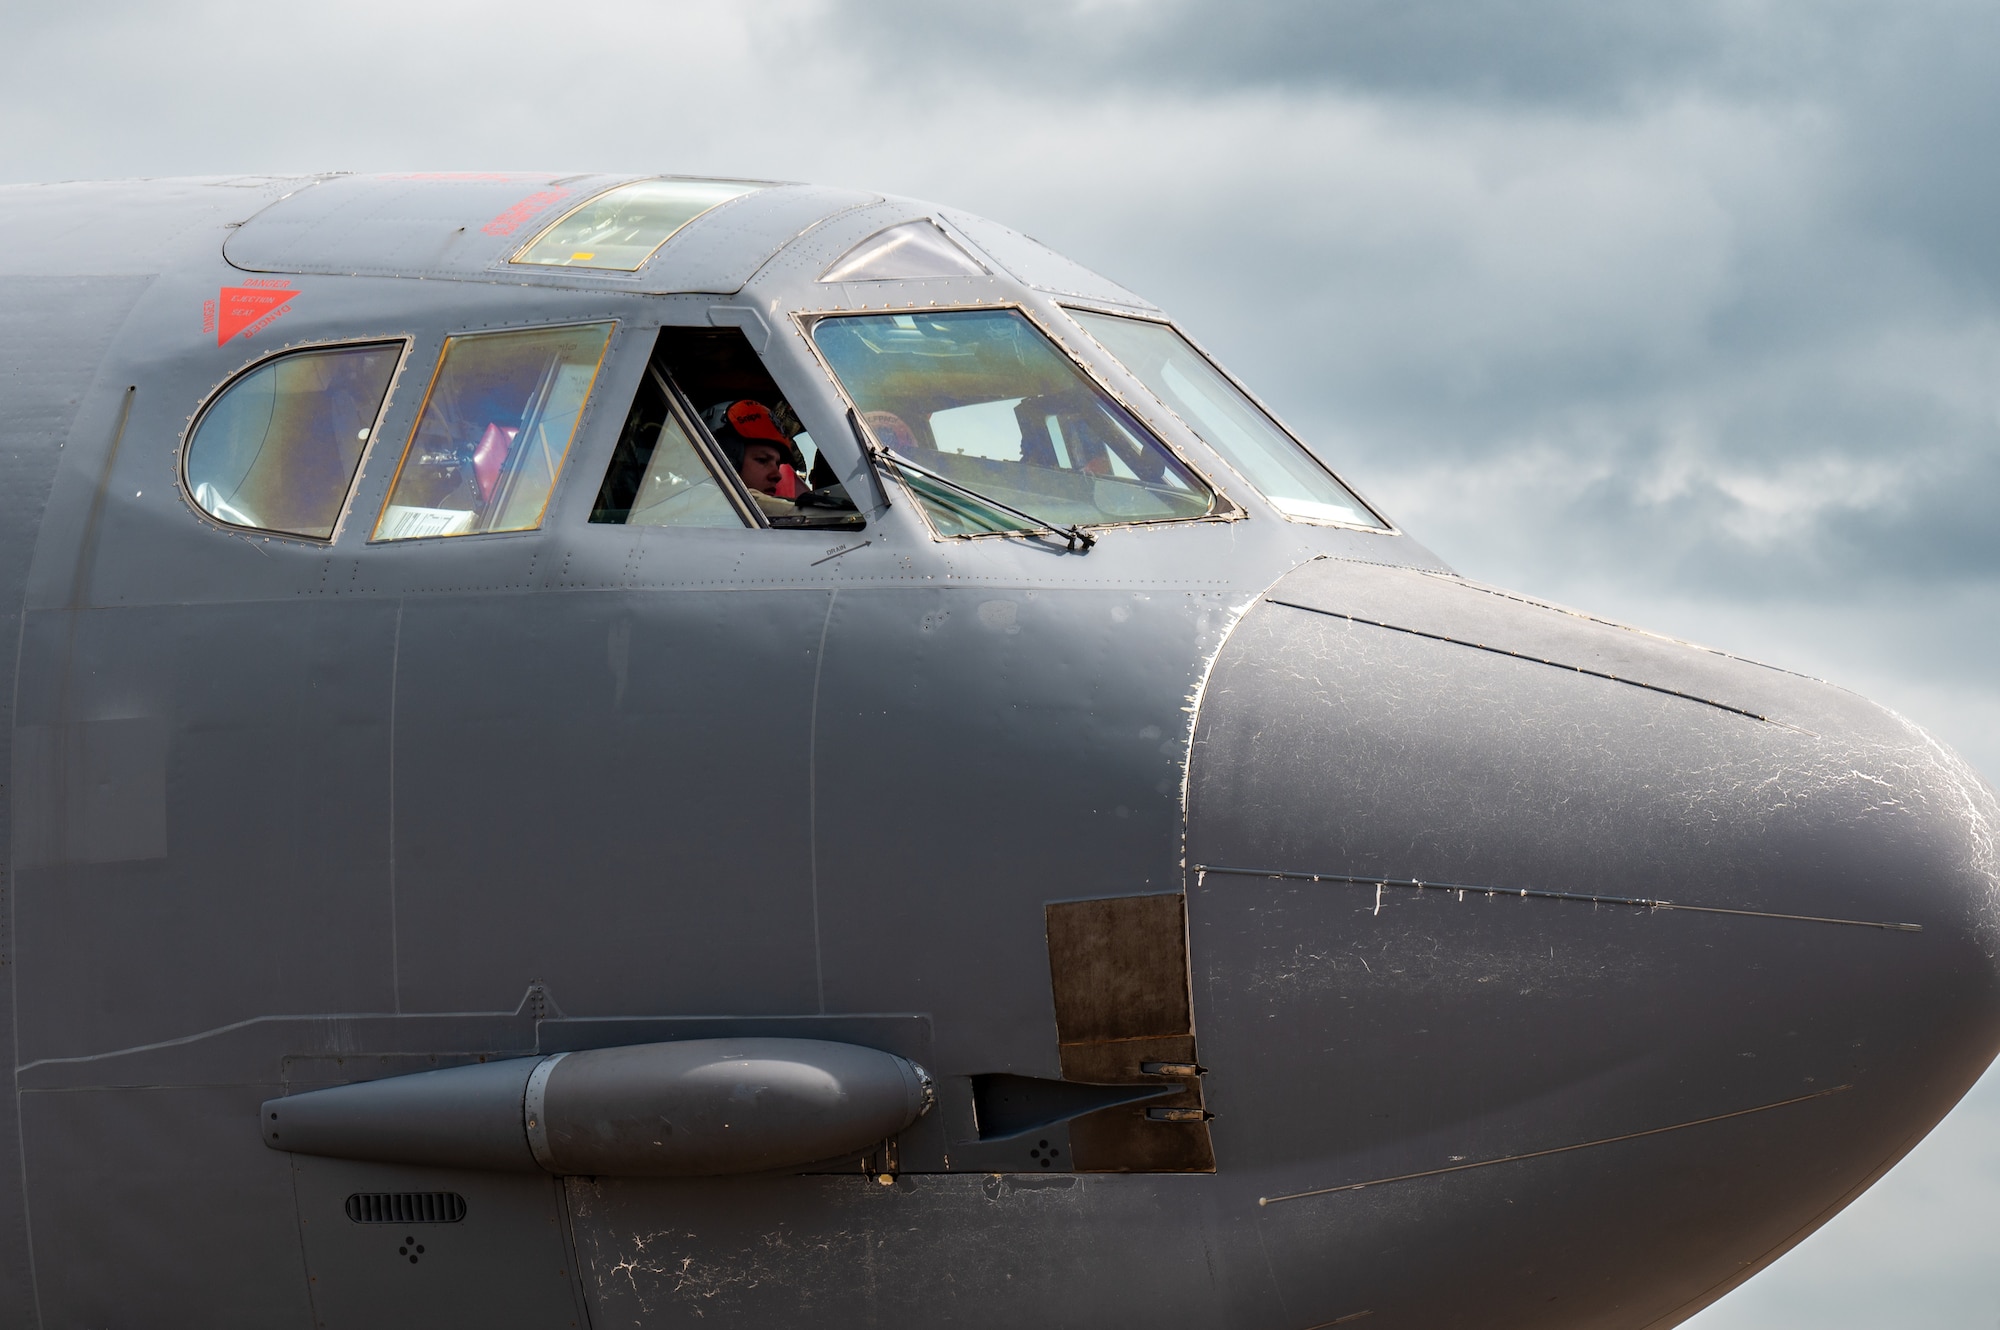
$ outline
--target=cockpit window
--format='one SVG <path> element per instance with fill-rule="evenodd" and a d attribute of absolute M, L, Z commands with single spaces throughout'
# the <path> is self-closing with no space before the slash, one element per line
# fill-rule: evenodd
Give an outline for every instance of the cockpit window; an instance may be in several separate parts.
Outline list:
<path fill-rule="evenodd" d="M 743 527 L 747 522 L 673 408 L 670 386 L 656 364 L 648 365 L 590 518 L 595 523 L 647 526 Z"/>
<path fill-rule="evenodd" d="M 528 529 L 539 525 L 608 342 L 611 323 L 450 337 L 373 535 L 377 541 Z"/>
<path fill-rule="evenodd" d="M 862 528 L 866 522 L 740 328 L 662 327 L 591 514 L 592 523 L 644 526 L 733 526 Z"/>
<path fill-rule="evenodd" d="M 634 272 L 683 226 L 722 203 L 765 186 L 744 182 L 655 178 L 620 186 L 587 200 L 544 230 L 510 260 L 514 263 L 578 267 Z"/>
<path fill-rule="evenodd" d="M 847 251 L 819 279 L 822 283 L 919 279 L 938 277 L 986 275 L 985 269 L 933 222 L 926 218 L 893 226 L 868 237 Z"/>
<path fill-rule="evenodd" d="M 963 535 L 1035 529 L 1021 519 L 1028 514 L 1048 525 L 1079 526 L 1191 519 L 1211 513 L 1215 496 L 1197 477 L 1016 309 L 983 309 L 928 313 L 832 316 L 815 324 L 813 340 L 856 406 L 876 444 L 913 466 L 899 469 L 941 535 Z M 993 499 L 1015 513 L 981 503 L 926 478 L 925 471 Z"/>
<path fill-rule="evenodd" d="M 201 415 L 187 446 L 183 473 L 189 494 L 206 514 L 231 525 L 321 539 L 332 537 L 372 429 L 376 424 L 405 343 L 399 341 L 299 351 L 269 360 L 231 382 Z"/>
<path fill-rule="evenodd" d="M 1071 308 L 1069 313 L 1279 511 L 1296 520 L 1388 529 L 1378 517 L 1173 328 L 1162 323 Z"/>

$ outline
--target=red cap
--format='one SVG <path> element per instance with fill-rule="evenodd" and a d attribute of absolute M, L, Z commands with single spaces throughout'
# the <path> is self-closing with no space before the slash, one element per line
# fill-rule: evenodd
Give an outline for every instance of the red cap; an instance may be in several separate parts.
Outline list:
<path fill-rule="evenodd" d="M 732 404 L 726 412 L 726 419 L 740 438 L 771 442 L 790 452 L 791 440 L 777 426 L 770 411 L 763 404 L 745 398 Z"/>

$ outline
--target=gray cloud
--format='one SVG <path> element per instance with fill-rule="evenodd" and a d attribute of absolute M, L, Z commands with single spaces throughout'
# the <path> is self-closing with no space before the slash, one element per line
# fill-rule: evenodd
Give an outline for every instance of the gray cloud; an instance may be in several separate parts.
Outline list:
<path fill-rule="evenodd" d="M 904 0 L 876 4 L 853 0 L 837 7 L 832 26 L 860 35 L 856 46 L 923 51 L 929 70 L 974 60 L 988 78 L 1078 79 L 1154 88 L 1327 87 L 1471 100 L 1597 105 L 1621 101 L 1648 86 L 1699 72 L 1715 64 L 1732 30 L 1731 6 L 1710 0 L 1667 6 L 1618 0 L 1476 0 L 1450 5 L 1412 5 L 1390 0 L 1258 0 L 1224 7 L 1183 0 L 1155 4 L 1050 0 L 1005 6 L 951 7 Z M 1015 58 L 1004 62 L 977 58 L 998 49 Z"/>

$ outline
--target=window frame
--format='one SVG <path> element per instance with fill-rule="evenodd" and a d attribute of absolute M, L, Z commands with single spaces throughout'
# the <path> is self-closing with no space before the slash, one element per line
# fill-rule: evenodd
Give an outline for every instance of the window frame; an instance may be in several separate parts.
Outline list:
<path fill-rule="evenodd" d="M 227 376 L 202 399 L 184 427 L 174 456 L 175 485 L 187 507 L 204 523 L 220 532 L 291 541 L 327 549 L 338 542 L 353 512 L 362 481 L 413 355 L 416 338 L 406 332 L 388 335 L 356 338 L 346 337 L 289 345 L 254 359 Z M 400 346 L 396 362 L 347 486 L 330 534 L 326 538 L 290 531 L 230 523 L 207 511 L 196 499 L 186 473 L 190 450 L 207 416 L 235 386 L 266 367 L 299 355 L 377 347 Z"/>
<path fill-rule="evenodd" d="M 1373 535 L 1403 535 L 1401 528 L 1364 494 L 1326 463 L 1278 414 L 1201 343 L 1169 316 L 1097 305 L 1081 301 L 1067 300 L 1056 302 L 1067 318 L 1074 310 L 1163 326 L 1180 338 L 1220 376 L 1233 386 L 1312 462 L 1344 488 L 1380 523 L 1379 527 L 1332 520 L 1318 520 L 1296 517 L 1284 512 L 1207 439 L 1167 403 L 1148 390 L 1147 394 L 1174 422 L 1204 444 L 1224 466 L 1281 519 L 1299 525 L 1367 533 Z M 1070 316 L 1070 322 L 1101 351 L 1136 380 L 1137 376 L 1088 331 L 1082 322 Z"/>
<path fill-rule="evenodd" d="M 606 364 L 611 360 L 625 321 L 616 317 L 569 319 L 554 323 L 482 328 L 444 334 L 424 393 L 411 420 L 409 432 L 401 446 L 398 459 L 369 528 L 367 545 L 388 547 L 481 537 L 527 536 L 546 529 L 548 517 L 567 478 L 569 463 L 588 424 Z M 453 341 L 493 336 L 551 331 L 608 325 L 607 335 L 550 486 L 533 525 L 506 529 L 395 538 L 375 535 L 391 503 L 425 417 L 425 413 L 443 375 Z"/>
<path fill-rule="evenodd" d="M 864 414 L 817 343 L 813 331 L 823 322 L 844 318 L 1005 311 L 1016 312 L 1048 340 L 1058 354 L 1084 376 L 1087 382 L 1130 414 L 1156 444 L 1208 489 L 1212 500 L 1208 511 L 1198 516 L 1123 520 L 1074 524 L 1079 529 L 1097 531 L 1165 527 L 1244 520 L 1246 512 L 1208 470 L 1163 436 L 1149 415 L 1138 408 L 1032 306 L 1018 299 L 939 302 L 891 302 L 878 307 L 863 306 L 791 312 L 792 321 L 848 414 L 850 431 L 858 420 L 871 449 L 883 447 L 866 424 Z M 881 467 L 871 451 L 862 460 L 880 480 L 885 469 L 922 519 L 934 540 L 942 542 L 993 539 L 1038 538 L 1060 528 L 1040 527 L 980 532 L 942 533 L 899 469 Z"/>
<path fill-rule="evenodd" d="M 635 389 L 634 403 L 649 375 L 663 393 L 668 410 L 675 417 L 703 464 L 707 466 L 727 499 L 743 521 L 745 530 L 772 529 L 749 495 L 740 475 L 721 453 L 719 446 L 673 376 L 662 370 L 655 361 L 659 341 L 656 328 L 654 346 L 649 352 L 641 382 Z M 620 529 L 656 531 L 674 530 L 674 527 L 632 526 L 627 523 L 596 523 L 601 526 L 615 526 Z M 632 407 L 628 405 L 625 413 L 629 417 Z"/>

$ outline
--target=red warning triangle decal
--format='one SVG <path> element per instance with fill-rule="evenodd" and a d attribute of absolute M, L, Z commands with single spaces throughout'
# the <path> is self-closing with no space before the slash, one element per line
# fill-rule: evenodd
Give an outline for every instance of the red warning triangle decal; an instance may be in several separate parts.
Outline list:
<path fill-rule="evenodd" d="M 300 292 L 294 290 L 226 286 L 221 288 L 216 325 L 218 347 L 245 329 L 280 310 Z"/>

